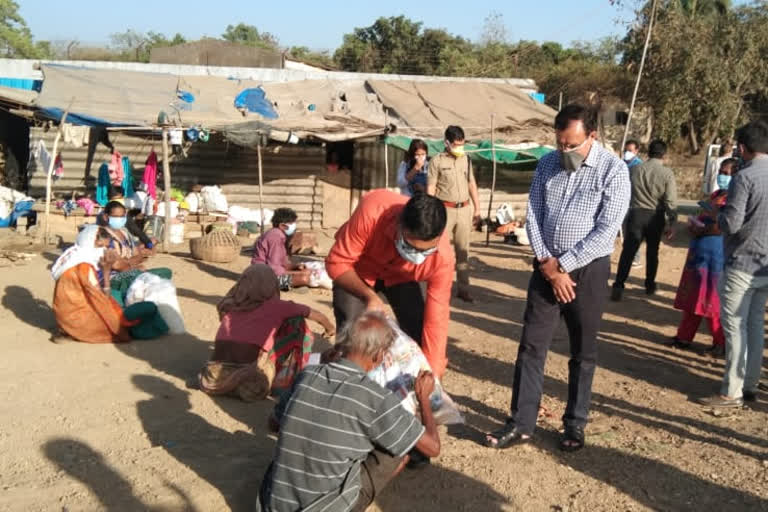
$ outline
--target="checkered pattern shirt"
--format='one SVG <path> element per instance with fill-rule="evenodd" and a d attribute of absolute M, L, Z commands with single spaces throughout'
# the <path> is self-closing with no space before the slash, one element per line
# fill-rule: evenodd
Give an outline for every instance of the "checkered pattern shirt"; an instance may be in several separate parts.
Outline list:
<path fill-rule="evenodd" d="M 553 151 L 542 158 L 537 167 L 530 191 L 527 212 L 526 228 L 529 239 L 537 259 L 556 257 L 564 270 L 569 272 L 587 265 L 596 259 L 613 253 L 615 240 L 628 209 L 631 192 L 631 186 L 628 168 L 624 162 L 595 141 L 586 159 L 580 168 L 572 172 L 567 171 L 561 167 L 558 151 Z"/>

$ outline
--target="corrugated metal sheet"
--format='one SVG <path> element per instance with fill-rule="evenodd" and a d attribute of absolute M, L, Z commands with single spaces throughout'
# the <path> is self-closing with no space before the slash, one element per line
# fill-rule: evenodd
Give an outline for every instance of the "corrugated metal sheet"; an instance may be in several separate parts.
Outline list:
<path fill-rule="evenodd" d="M 316 177 L 325 165 L 325 149 L 319 146 L 287 146 L 268 146 L 263 153 L 264 193 L 264 206 L 271 209 L 288 206 L 296 210 L 299 215 L 299 226 L 306 228 L 319 228 L 322 223 L 323 193 L 322 184 Z M 258 209 L 258 164 L 256 151 L 229 144 L 219 138 L 212 137 L 209 143 L 192 145 L 185 158 L 174 157 L 171 163 L 172 185 L 186 191 L 193 185 L 220 185 L 227 196 L 229 204 Z M 88 162 L 88 147 L 74 148 L 65 145 L 61 151 L 65 172 L 63 177 L 54 184 L 54 194 L 66 198 L 86 192 L 85 179 Z M 110 138 L 116 149 L 131 160 L 137 182 L 143 174 L 144 164 L 150 151 L 161 152 L 161 141 L 120 133 L 111 133 Z M 94 184 L 100 164 L 110 158 L 109 150 L 100 144 L 93 156 L 90 171 Z M 29 193 L 34 197 L 43 197 L 45 193 L 45 173 L 40 171 L 33 174 Z M 34 142 L 42 138 L 51 152 L 55 135 L 54 129 L 47 132 L 40 128 L 33 128 L 29 139 Z"/>

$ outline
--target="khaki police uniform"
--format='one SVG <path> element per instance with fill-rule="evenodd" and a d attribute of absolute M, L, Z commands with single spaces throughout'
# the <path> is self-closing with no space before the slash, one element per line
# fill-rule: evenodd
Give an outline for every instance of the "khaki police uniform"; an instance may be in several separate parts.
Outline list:
<path fill-rule="evenodd" d="M 447 212 L 447 222 L 446 231 L 451 235 L 455 251 L 458 288 L 460 293 L 469 291 L 469 271 L 468 258 L 473 216 L 473 206 L 470 199 L 470 184 L 475 182 L 468 156 L 457 158 L 448 153 L 444 152 L 433 157 L 429 163 L 428 180 L 428 186 L 435 186 L 435 196 L 445 204 Z"/>

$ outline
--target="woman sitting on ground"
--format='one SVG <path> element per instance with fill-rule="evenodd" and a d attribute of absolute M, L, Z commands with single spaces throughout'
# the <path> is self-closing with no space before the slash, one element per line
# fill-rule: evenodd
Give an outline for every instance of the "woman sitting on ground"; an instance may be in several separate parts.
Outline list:
<path fill-rule="evenodd" d="M 216 336 L 214 351 L 210 360 L 203 369 L 200 376 L 200 388 L 208 394 L 233 394 L 247 401 L 265 398 L 270 390 L 278 393 L 289 390 L 295 375 L 306 366 L 312 348 L 313 336 L 306 322 L 307 318 L 321 325 L 327 337 L 334 336 L 334 326 L 325 315 L 306 306 L 289 301 L 281 300 L 277 276 L 268 265 L 255 264 L 248 267 L 218 306 L 221 323 Z"/>
<path fill-rule="evenodd" d="M 172 279 L 172 273 L 170 269 L 164 268 L 145 270 L 143 266 L 148 257 L 154 254 L 153 250 L 149 249 L 142 244 L 136 242 L 126 228 L 127 212 L 125 206 L 116 201 L 110 201 L 105 207 L 103 216 L 99 217 L 97 221 L 109 235 L 109 249 L 116 251 L 119 257 L 113 266 L 111 271 L 112 293 L 122 306 L 125 294 L 133 281 L 143 272 L 149 272 L 168 280 Z"/>
<path fill-rule="evenodd" d="M 287 252 L 287 241 L 296 232 L 297 213 L 289 208 L 277 208 L 274 213 L 272 219 L 273 227 L 258 238 L 254 245 L 254 253 L 250 264 L 265 264 L 272 268 L 278 279 L 280 291 L 288 291 L 293 287 L 310 286 L 311 271 L 305 268 L 303 264 L 295 264 L 291 262 Z"/>
<path fill-rule="evenodd" d="M 712 346 L 708 350 L 713 357 L 723 357 L 725 353 L 725 338 L 720 319 L 720 302 L 718 290 L 719 277 L 724 267 L 724 257 L 723 238 L 718 226 L 717 217 L 719 210 L 726 204 L 728 184 L 736 166 L 736 159 L 729 159 L 722 162 L 717 182 L 719 190 L 713 193 L 708 201 L 701 201 L 702 213 L 688 223 L 692 236 L 686 261 L 673 306 L 683 312 L 676 336 L 668 344 L 685 350 L 692 347 L 694 338 L 702 319 L 706 318 L 713 338 Z"/>
<path fill-rule="evenodd" d="M 417 192 L 426 192 L 427 185 L 428 167 L 427 157 L 428 153 L 428 148 L 425 142 L 420 139 L 413 139 L 406 154 L 405 158 L 401 163 L 398 169 L 397 176 L 397 184 L 400 189 L 402 194 L 410 197 Z"/>
<path fill-rule="evenodd" d="M 54 342 L 66 341 L 68 337 L 85 343 L 109 343 L 130 341 L 132 330 L 137 329 L 135 337 L 147 338 L 163 334 L 169 329 L 159 316 L 156 305 L 146 302 L 135 304 L 124 311 L 111 295 L 110 284 L 110 274 L 119 257 L 115 251 L 106 249 L 110 240 L 109 233 L 95 225 L 85 227 L 78 236 L 75 245 L 64 252 L 53 265 L 52 274 L 56 284 L 54 292 L 53 309 L 59 331 L 53 338 Z M 104 277 L 101 282 L 96 269 L 101 269 Z"/>

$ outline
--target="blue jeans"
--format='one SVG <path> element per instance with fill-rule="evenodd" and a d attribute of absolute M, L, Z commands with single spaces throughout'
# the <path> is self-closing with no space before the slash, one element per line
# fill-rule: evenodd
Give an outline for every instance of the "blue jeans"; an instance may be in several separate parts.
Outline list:
<path fill-rule="evenodd" d="M 752 392 L 756 391 L 759 383 L 764 346 L 765 307 L 768 300 L 768 276 L 754 276 L 738 270 L 726 269 L 721 281 L 721 318 L 726 340 L 726 361 L 721 394 L 733 398 L 743 397 L 743 390 Z"/>

